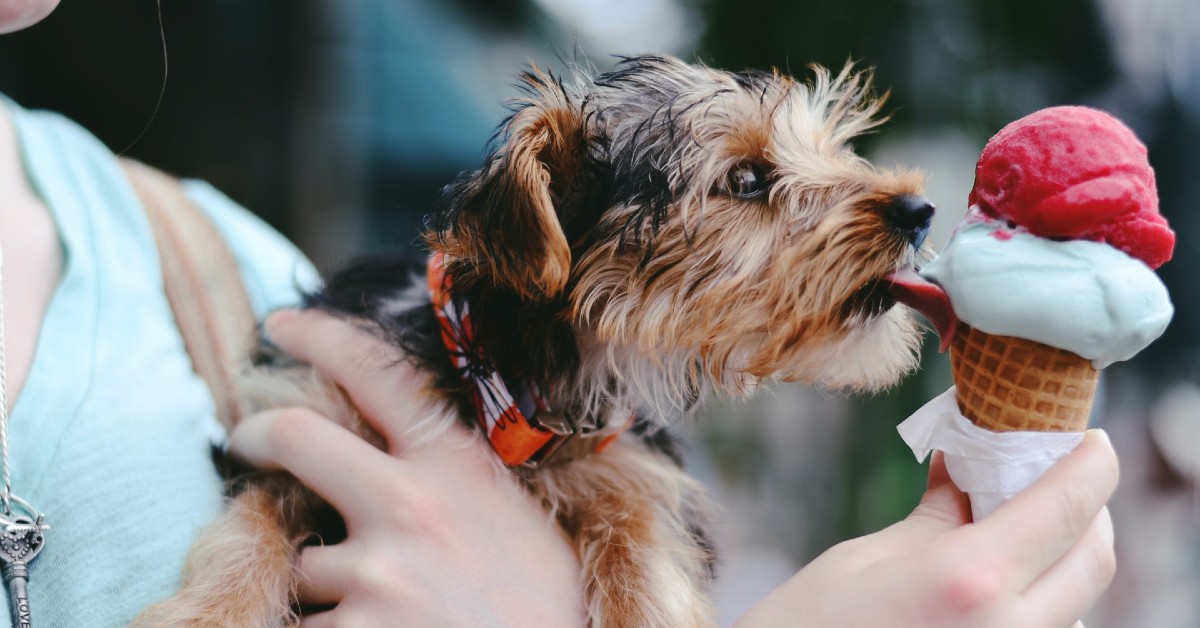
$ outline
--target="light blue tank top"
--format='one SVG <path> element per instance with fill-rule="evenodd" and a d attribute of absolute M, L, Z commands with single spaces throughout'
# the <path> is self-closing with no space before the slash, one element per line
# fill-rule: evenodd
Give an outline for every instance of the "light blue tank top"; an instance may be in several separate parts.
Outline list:
<path fill-rule="evenodd" d="M 13 491 L 48 514 L 47 546 L 31 567 L 30 600 L 36 628 L 122 626 L 147 605 L 170 594 L 178 584 L 184 556 L 199 530 L 222 509 L 222 483 L 211 460 L 211 447 L 225 440 L 215 416 L 214 404 L 203 382 L 194 374 L 164 294 L 156 245 L 139 202 L 112 153 L 90 134 L 57 114 L 27 111 L 2 98 L 12 115 L 30 182 L 54 215 L 65 258 L 64 273 L 42 325 L 31 371 L 11 414 L 10 429 Z M 257 316 L 297 301 L 299 289 L 316 285 L 316 273 L 294 246 L 204 182 L 188 182 L 188 194 L 207 211 L 235 252 Z M 20 260 L 7 260 L 4 273 L 20 272 Z M 0 626 L 9 626 L 9 613 L 4 609 Z"/>

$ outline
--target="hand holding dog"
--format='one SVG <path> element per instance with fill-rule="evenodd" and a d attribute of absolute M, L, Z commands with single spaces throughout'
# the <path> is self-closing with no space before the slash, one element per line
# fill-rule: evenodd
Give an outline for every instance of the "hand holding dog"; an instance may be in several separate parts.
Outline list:
<path fill-rule="evenodd" d="M 348 538 L 338 545 L 309 547 L 301 552 L 302 603 L 334 608 L 305 617 L 305 628 L 341 625 L 537 626 L 581 626 L 583 613 L 578 559 L 562 531 L 510 473 L 498 466 L 487 443 L 465 428 L 420 441 L 406 431 L 421 410 L 421 380 L 410 365 L 395 362 L 395 350 L 366 332 L 316 311 L 284 311 L 267 320 L 267 334 L 280 349 L 310 364 L 339 383 L 386 442 L 387 452 L 380 451 L 338 425 L 310 411 L 298 409 L 271 410 L 246 419 L 231 435 L 231 451 L 257 467 L 288 470 L 333 505 L 346 521 Z"/>
<path fill-rule="evenodd" d="M 1039 482 L 977 524 L 972 524 L 968 499 L 950 480 L 940 454 L 934 454 L 926 495 L 907 519 L 872 535 L 839 544 L 816 559 L 751 610 L 738 624 L 739 628 L 767 626 L 904 626 L 993 628 L 1012 626 L 1059 628 L 1073 625 L 1095 602 L 1115 574 L 1112 522 L 1104 505 L 1117 485 L 1118 467 L 1114 451 L 1104 432 L 1092 429 L 1074 452 L 1058 463 Z"/>

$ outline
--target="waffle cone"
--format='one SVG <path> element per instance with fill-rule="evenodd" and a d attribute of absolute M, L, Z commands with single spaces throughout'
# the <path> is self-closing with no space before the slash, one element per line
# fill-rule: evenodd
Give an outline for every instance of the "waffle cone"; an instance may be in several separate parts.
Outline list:
<path fill-rule="evenodd" d="M 960 323 L 951 345 L 951 363 L 960 411 L 976 425 L 997 432 L 1014 431 L 1081 432 L 1086 430 L 1099 373 L 1088 360 L 1070 352 L 1027 339 L 989 334 Z"/>

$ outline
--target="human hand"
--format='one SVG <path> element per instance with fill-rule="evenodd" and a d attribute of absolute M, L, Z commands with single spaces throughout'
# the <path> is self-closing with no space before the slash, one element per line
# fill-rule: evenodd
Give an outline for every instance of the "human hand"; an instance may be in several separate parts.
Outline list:
<path fill-rule="evenodd" d="M 429 426 L 433 412 L 451 412 L 422 389 L 425 378 L 407 363 L 397 362 L 395 349 L 355 326 L 316 311 L 284 311 L 267 319 L 267 334 L 277 347 L 326 374 L 345 390 L 367 420 L 386 440 L 386 451 L 380 451 L 342 427 L 310 411 L 298 408 L 267 411 L 246 419 L 231 433 L 231 451 L 256 467 L 287 470 L 328 501 L 345 519 L 348 536 L 341 544 L 304 548 L 300 558 L 302 603 L 334 608 L 304 617 L 303 627 L 408 625 L 417 626 L 570 626 L 584 623 L 579 562 L 560 527 L 497 460 L 487 443 L 448 415 L 431 422 L 449 429 L 420 439 L 414 428 L 419 421 Z"/>
<path fill-rule="evenodd" d="M 877 533 L 840 544 L 825 552 L 754 607 L 736 624 L 740 628 L 775 626 L 828 626 L 996 628 L 1002 627 L 1057 628 L 1072 626 L 1093 605 L 1115 573 L 1112 523 L 1105 505 L 1118 483 L 1117 458 L 1105 433 L 1091 429 L 1078 448 L 1050 469 L 1042 479 L 978 523 L 972 523 L 968 498 L 951 483 L 940 453 L 933 455 L 927 491 L 909 518 Z"/>

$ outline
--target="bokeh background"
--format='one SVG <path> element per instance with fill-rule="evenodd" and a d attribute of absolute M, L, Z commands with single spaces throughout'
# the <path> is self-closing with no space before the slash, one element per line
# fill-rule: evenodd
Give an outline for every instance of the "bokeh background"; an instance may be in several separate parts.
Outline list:
<path fill-rule="evenodd" d="M 1160 269 L 1178 310 L 1165 336 L 1134 360 L 1108 368 L 1093 422 L 1108 429 L 1122 458 L 1123 482 L 1112 504 L 1121 569 L 1116 582 L 1088 619 L 1088 627 L 1200 627 L 1200 275 L 1200 3 L 1192 0 L 472 0 L 165 0 L 161 32 L 156 0 L 65 1 L 56 13 L 34 29 L 0 38 L 0 90 L 27 107 L 59 110 L 93 131 L 110 147 L 182 175 L 207 179 L 280 229 L 326 270 L 365 250 L 416 246 L 416 232 L 438 189 L 462 169 L 478 166 L 491 130 L 503 117 L 514 74 L 531 61 L 554 68 L 576 59 L 603 69 L 620 53 L 667 52 L 725 69 L 772 68 L 804 76 L 810 63 L 839 67 L 849 58 L 875 68 L 878 85 L 891 89 L 891 123 L 859 142 L 859 149 L 883 165 L 904 164 L 928 171 L 929 195 L 940 208 L 933 238 L 940 244 L 963 211 L 975 160 L 986 139 L 1008 121 L 1050 104 L 1088 104 L 1116 113 L 1147 142 L 1158 177 L 1163 212 L 1180 235 L 1175 260 Z M 863 399 L 797 386 L 779 386 L 749 403 L 719 400 L 689 426 L 694 471 L 713 487 L 725 509 L 718 540 L 724 555 L 719 596 L 726 623 L 820 552 L 841 540 L 877 530 L 907 515 L 923 487 L 925 472 L 899 440 L 893 426 L 950 384 L 947 361 L 929 338 L 922 370 L 886 394 Z M 163 86 L 165 40 L 170 76 Z"/>

